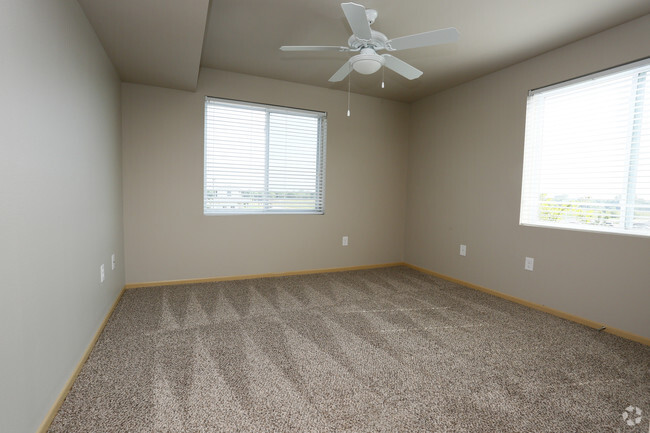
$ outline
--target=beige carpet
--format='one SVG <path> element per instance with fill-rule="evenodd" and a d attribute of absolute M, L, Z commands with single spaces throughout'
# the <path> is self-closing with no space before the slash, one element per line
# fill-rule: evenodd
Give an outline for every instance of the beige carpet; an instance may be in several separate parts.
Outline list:
<path fill-rule="evenodd" d="M 650 348 L 402 267 L 373 270 L 127 290 L 50 428 L 50 432 L 214 432 L 218 431 L 371 432 L 383 431 L 488 432 L 648 432 L 650 411 Z M 635 408 L 625 420 L 623 414 L 629 405 L 642 410 L 640 419 Z"/>

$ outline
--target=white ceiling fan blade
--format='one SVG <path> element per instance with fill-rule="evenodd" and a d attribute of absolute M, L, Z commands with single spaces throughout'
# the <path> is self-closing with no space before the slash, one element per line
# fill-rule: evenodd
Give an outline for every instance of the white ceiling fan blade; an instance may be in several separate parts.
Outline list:
<path fill-rule="evenodd" d="M 366 14 L 366 10 L 364 6 L 350 2 L 348 3 L 342 3 L 341 6 L 353 32 L 356 37 L 363 40 L 370 40 L 372 36 L 369 22 Z"/>
<path fill-rule="evenodd" d="M 346 52 L 351 51 L 349 47 L 335 46 L 281 46 L 279 50 L 286 51 L 329 51 Z"/>
<path fill-rule="evenodd" d="M 403 61 L 391 55 L 387 54 L 382 55 L 385 61 L 384 66 L 392 70 L 410 80 L 416 79 L 421 76 L 423 72 Z"/>
<path fill-rule="evenodd" d="M 330 77 L 329 81 L 332 82 L 337 82 L 341 81 L 350 74 L 352 68 L 348 60 L 339 70 L 338 70 Z"/>
<path fill-rule="evenodd" d="M 388 50 L 400 50 L 423 47 L 456 42 L 459 38 L 459 31 L 455 28 L 449 28 L 431 31 L 393 39 L 386 42 L 386 46 Z"/>

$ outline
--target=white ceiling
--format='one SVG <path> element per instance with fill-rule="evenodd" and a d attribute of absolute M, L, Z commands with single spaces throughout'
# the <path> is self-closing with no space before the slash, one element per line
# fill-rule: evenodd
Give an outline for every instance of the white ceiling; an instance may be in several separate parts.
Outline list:
<path fill-rule="evenodd" d="M 280 45 L 346 45 L 351 33 L 340 6 L 341 0 L 210 0 L 138 0 L 78 0 L 124 81 L 191 90 L 195 88 L 200 66 L 343 90 L 347 89 L 347 79 L 340 83 L 330 83 L 328 79 L 353 53 L 323 52 L 280 52 Z M 353 92 L 402 101 L 411 101 L 483 75 L 650 13 L 650 0 L 450 0 L 356 0 L 366 7 L 376 9 L 379 15 L 372 27 L 392 38 L 447 27 L 456 27 L 462 36 L 456 44 L 399 51 L 392 54 L 422 70 L 425 74 L 417 80 L 409 81 L 389 70 L 385 71 L 386 88 L 381 89 L 381 71 L 371 76 L 351 74 Z"/>

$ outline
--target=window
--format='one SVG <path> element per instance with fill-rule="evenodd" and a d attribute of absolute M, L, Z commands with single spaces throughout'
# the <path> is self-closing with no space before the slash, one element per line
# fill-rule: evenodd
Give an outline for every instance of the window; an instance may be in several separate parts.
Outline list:
<path fill-rule="evenodd" d="M 650 58 L 616 68 L 529 92 L 526 119 L 526 128 L 520 224 L 650 236 Z"/>
<path fill-rule="evenodd" d="M 225 100 L 207 97 L 205 102 L 204 171 L 204 214 L 256 214 L 289 213 L 324 214 L 324 191 L 326 120 L 325 113 Z"/>

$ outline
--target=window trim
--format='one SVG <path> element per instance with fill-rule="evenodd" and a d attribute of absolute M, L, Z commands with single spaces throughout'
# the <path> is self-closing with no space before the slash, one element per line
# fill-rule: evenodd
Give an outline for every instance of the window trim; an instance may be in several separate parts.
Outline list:
<path fill-rule="evenodd" d="M 204 102 L 203 173 L 203 216 L 227 216 L 232 215 L 236 216 L 249 215 L 324 215 L 326 202 L 326 159 L 327 137 L 327 112 L 279 105 L 225 98 L 205 95 Z M 316 199 L 316 206 L 310 210 L 300 209 L 296 210 L 284 209 L 273 210 L 268 208 L 269 201 L 264 202 L 265 208 L 258 211 L 243 211 L 239 209 L 229 212 L 218 209 L 209 210 L 206 206 L 206 163 L 208 155 L 207 137 L 208 133 L 208 124 L 207 120 L 208 110 L 208 104 L 211 100 L 226 105 L 238 106 L 244 109 L 252 108 L 265 112 L 266 119 L 265 124 L 265 151 L 264 188 L 268 193 L 269 185 L 269 148 L 270 144 L 269 137 L 269 118 L 272 113 L 289 114 L 318 119 L 317 125 L 318 129 L 316 133 L 319 141 L 319 147 L 316 151 L 315 193 L 321 197 Z"/>
<path fill-rule="evenodd" d="M 650 57 L 646 57 L 638 59 L 613 67 L 602 69 L 594 72 L 585 74 L 548 85 L 532 89 L 528 91 L 528 95 L 531 96 L 536 93 L 545 92 L 583 82 L 591 81 L 610 75 L 650 65 Z"/>
<path fill-rule="evenodd" d="M 526 187 L 530 185 L 529 178 L 537 176 L 534 171 L 540 168 L 539 164 L 532 164 L 528 161 L 537 160 L 539 155 L 532 155 L 542 151 L 540 146 L 528 145 L 528 140 L 532 140 L 532 130 L 530 110 L 532 105 L 532 99 L 535 95 L 591 81 L 637 69 L 650 67 L 650 57 L 645 57 L 621 65 L 587 74 L 545 86 L 529 90 L 526 107 L 525 141 L 522 174 L 522 180 L 519 225 L 524 226 L 596 233 L 641 237 L 650 237 L 650 230 L 626 228 L 627 222 L 623 221 L 622 226 L 615 227 L 583 224 L 561 223 L 553 221 L 543 222 L 537 217 L 534 221 L 530 221 L 535 208 L 539 208 L 540 200 L 536 201 L 532 209 L 525 208 L 526 195 L 531 196 L 539 195 L 539 182 L 531 188 L 537 188 L 538 194 L 530 193 Z M 627 220 L 629 217 L 628 213 L 636 209 L 623 200 L 620 204 L 621 212 L 620 220 Z M 643 88 L 644 92 L 650 92 L 650 71 L 645 71 Z M 630 136 L 630 151 L 628 162 L 632 160 L 634 134 Z M 627 175 L 628 179 L 623 189 L 629 193 L 630 184 L 631 168 Z M 650 117 L 650 111 L 644 115 Z"/>

